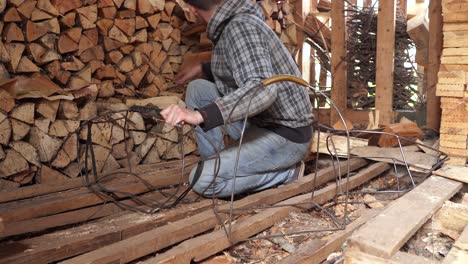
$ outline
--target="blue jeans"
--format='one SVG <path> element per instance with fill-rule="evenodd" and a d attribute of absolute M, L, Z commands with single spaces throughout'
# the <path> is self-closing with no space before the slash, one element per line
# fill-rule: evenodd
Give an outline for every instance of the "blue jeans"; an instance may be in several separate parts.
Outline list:
<path fill-rule="evenodd" d="M 194 179 L 197 168 L 193 169 L 190 175 L 190 184 L 196 180 L 193 187 L 194 191 L 205 196 L 215 196 L 221 198 L 230 197 L 233 191 L 235 195 L 242 193 L 259 191 L 276 186 L 291 180 L 297 164 L 309 151 L 309 143 L 294 143 L 266 129 L 258 127 L 249 123 L 246 128 L 240 152 L 234 189 L 234 174 L 239 143 L 224 148 L 222 127 L 218 127 L 205 132 L 200 127 L 196 127 L 196 137 L 200 155 L 204 162 L 202 171 L 198 180 Z M 195 80 L 189 83 L 186 95 L 187 108 L 194 109 L 200 108 L 215 101 L 220 95 L 214 83 L 204 80 Z M 237 121 L 224 127 L 228 135 L 237 142 L 240 138 L 243 121 Z M 216 164 L 216 155 L 219 151 L 219 164 Z M 215 169 L 218 169 L 217 175 Z"/>

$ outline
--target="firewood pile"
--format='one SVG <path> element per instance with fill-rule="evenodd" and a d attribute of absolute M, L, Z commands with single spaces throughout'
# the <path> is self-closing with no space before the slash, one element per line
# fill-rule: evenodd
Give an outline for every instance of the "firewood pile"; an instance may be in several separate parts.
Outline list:
<path fill-rule="evenodd" d="M 348 107 L 355 109 L 368 109 L 375 106 L 375 97 L 376 69 L 375 69 L 377 45 L 377 12 L 372 8 L 366 8 L 362 9 L 355 9 L 350 15 L 347 21 L 348 38 L 347 47 L 348 51 L 346 59 L 347 64 L 348 96 Z M 415 64 L 413 59 L 409 57 L 408 51 L 415 46 L 407 34 L 406 25 L 406 18 L 398 14 L 396 18 L 395 37 L 394 84 L 394 94 L 393 103 L 394 109 L 399 110 L 417 109 L 421 102 L 417 88 L 418 78 L 416 74 Z"/>
<path fill-rule="evenodd" d="M 125 97 L 160 98 L 156 106 L 165 107 L 169 103 L 179 103 L 179 98 L 170 95 L 166 90 L 173 85 L 174 77 L 182 62 L 183 56 L 189 49 L 197 44 L 197 40 L 183 37 L 181 31 L 196 21 L 183 2 L 168 1 L 114 0 L 85 1 L 75 0 L 2 0 L 0 4 L 2 16 L 0 27 L 2 38 L 0 45 L 0 68 L 2 79 L 13 78 L 2 82 L 0 90 L 0 167 L 1 189 L 34 183 L 44 183 L 78 177 L 84 165 L 78 162 L 83 154 L 78 152 L 78 145 L 86 139 L 86 130 L 79 132 L 78 128 L 86 121 L 109 110 L 124 110 L 140 102 L 118 99 Z M 98 172 L 102 173 L 142 163 L 154 163 L 181 157 L 176 146 L 180 139 L 186 143 L 184 150 L 188 153 L 195 151 L 194 135 L 182 139 L 174 128 L 164 127 L 158 135 L 145 133 L 151 128 L 137 112 L 129 115 L 129 126 L 125 128 L 122 116 L 115 115 L 111 117 L 120 121 L 92 126 L 92 139 L 96 154 Z M 184 128 L 186 135 L 190 128 Z"/>
<path fill-rule="evenodd" d="M 468 148 L 467 144 L 468 134 L 468 108 L 467 103 L 468 99 L 467 86 L 468 57 L 466 37 L 467 32 L 465 26 L 468 21 L 468 16 L 465 15 L 468 8 L 468 4 L 457 1 L 445 0 L 442 2 L 444 27 L 443 28 L 443 47 L 440 70 L 438 76 L 438 82 L 436 90 L 436 95 L 441 97 L 441 105 L 442 111 L 440 135 L 440 150 L 446 152 L 451 157 L 448 163 L 463 165 L 466 163 L 468 155 Z"/>
<path fill-rule="evenodd" d="M 148 0 L 0 0 L 0 31 L 2 38 L 0 45 L 0 190 L 38 183 L 49 183 L 78 177 L 84 173 L 84 145 L 87 139 L 87 129 L 82 127 L 87 121 L 110 111 L 123 111 L 134 105 L 152 105 L 163 108 L 171 104 L 182 104 L 184 87 L 174 85 L 174 77 L 181 67 L 191 67 L 195 61 L 209 61 L 211 44 L 199 22 L 183 1 Z M 193 153 L 196 148 L 193 129 L 185 125 L 181 132 L 175 128 L 163 126 L 161 120 L 149 122 L 138 113 L 108 115 L 105 123 L 93 125 L 91 135 L 98 173 L 104 174 L 118 169 L 181 158 L 179 142 L 184 142 L 183 154 Z M 296 28 L 293 22 L 293 3 L 270 1 L 259 1 L 269 24 L 292 50 L 296 42 Z"/>

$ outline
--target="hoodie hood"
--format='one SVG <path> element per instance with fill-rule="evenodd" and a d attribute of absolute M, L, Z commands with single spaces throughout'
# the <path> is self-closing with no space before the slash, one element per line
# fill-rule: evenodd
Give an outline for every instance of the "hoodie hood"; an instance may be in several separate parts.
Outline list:
<path fill-rule="evenodd" d="M 225 0 L 218 8 L 213 15 L 211 19 L 208 24 L 207 29 L 208 38 L 215 43 L 220 37 L 225 27 L 232 18 L 239 14 L 251 14 L 256 16 L 263 20 L 265 19 L 261 8 L 250 0 Z"/>

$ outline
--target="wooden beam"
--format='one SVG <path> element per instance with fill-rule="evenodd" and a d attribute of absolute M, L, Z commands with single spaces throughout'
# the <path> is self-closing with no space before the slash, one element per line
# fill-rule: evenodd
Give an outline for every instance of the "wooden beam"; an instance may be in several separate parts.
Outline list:
<path fill-rule="evenodd" d="M 166 224 L 169 222 L 174 222 L 189 217 L 202 211 L 208 210 L 212 205 L 212 200 L 206 200 L 199 202 L 180 206 L 160 214 L 145 215 L 140 213 L 132 213 L 104 219 L 67 230 L 59 231 L 28 239 L 16 241 L 15 243 L 4 244 L 0 249 L 0 263 L 48 263 L 55 262 L 87 252 L 103 246 L 117 242 Z M 18 245 L 25 250 L 18 251 Z"/>
<path fill-rule="evenodd" d="M 456 240 L 448 254 L 444 259 L 442 263 L 445 264 L 463 264 L 468 262 L 468 224 L 458 239 Z"/>
<path fill-rule="evenodd" d="M 394 57 L 395 35 L 395 0 L 379 1 L 377 37 L 377 47 L 376 70 L 376 109 L 380 111 L 380 119 L 382 124 L 390 124 L 394 122 L 393 109 L 393 91 L 394 69 Z"/>
<path fill-rule="evenodd" d="M 112 203 L 94 206 L 72 211 L 39 218 L 17 222 L 6 226 L 5 232 L 0 232 L 0 237 L 5 237 L 41 231 L 46 229 L 64 226 L 88 221 L 105 217 L 110 215 L 114 215 L 127 209 L 123 206 L 129 206 L 140 207 L 145 210 L 151 210 L 146 206 L 141 206 L 141 202 L 131 199 L 121 200 L 119 205 Z M 167 195 L 172 191 L 168 189 L 163 196 L 159 191 L 139 196 L 140 199 L 148 199 L 157 202 L 163 203 L 168 200 Z M 186 188 L 181 188 L 177 195 L 183 192 Z"/>
<path fill-rule="evenodd" d="M 22 251 L 16 254 L 7 253 L 13 251 L 8 248 L 0 248 L 0 260 L 5 259 L 6 263 L 31 263 L 31 261 L 39 258 L 44 262 L 52 262 L 71 257 L 93 250 L 99 247 L 105 246 L 141 233 L 143 229 L 139 228 L 133 223 L 128 230 L 127 224 L 117 225 L 110 225 L 116 227 L 109 229 L 109 222 L 104 222 L 104 225 L 99 224 L 95 225 L 91 224 L 80 227 L 76 229 L 64 239 L 58 240 L 53 243 L 46 243 L 45 241 L 53 240 L 50 237 L 59 237 L 64 236 L 59 232 L 53 233 L 42 237 L 18 242 L 29 248 L 35 248 L 35 250 L 27 251 Z M 273 204 L 299 194 L 312 190 L 313 187 L 312 174 L 311 177 L 305 177 L 289 185 L 276 189 L 270 189 L 247 197 L 234 203 L 238 208 Z M 203 232 L 209 230 L 218 224 L 217 218 L 213 214 L 212 208 L 192 217 L 185 217 L 188 219 L 182 222 L 189 226 L 194 226 L 192 232 Z M 331 180 L 335 180 L 336 175 L 333 168 L 328 168 L 319 171 L 317 177 L 317 185 L 320 185 Z M 169 229 L 168 234 L 172 234 L 173 228 L 177 229 L 181 223 L 180 221 L 158 228 L 155 232 L 159 234 Z M 365 160 L 361 159 L 353 159 L 350 163 L 350 170 L 353 171 L 367 164 Z M 176 241 L 181 235 L 176 239 L 171 237 L 162 243 L 169 243 L 169 245 L 181 241 Z M 346 170 L 346 164 L 341 163 L 340 171 L 344 174 Z M 138 220 L 129 218 L 128 222 L 134 222 Z M 144 226 L 145 225 L 152 222 L 143 222 Z M 93 230 L 97 232 L 90 233 L 89 230 Z M 1 258 L 4 255 L 8 255 L 8 257 Z M 144 248 L 140 250 L 149 250 Z M 140 214 L 136 215 L 141 218 Z M 117 222 L 114 218 L 113 222 Z"/>
<path fill-rule="evenodd" d="M 305 62 L 307 59 L 303 51 L 303 47 L 305 39 L 304 34 L 302 28 L 304 28 L 304 22 L 309 10 L 307 9 L 306 9 L 308 4 L 307 1 L 301 0 L 295 2 L 295 8 L 294 17 L 295 21 L 299 26 L 302 30 L 296 30 L 296 34 L 297 46 L 299 49 L 297 56 L 297 63 L 300 70 L 303 75 L 303 76 L 309 73 L 304 71 L 305 70 L 304 66 L 306 65 Z M 306 10 L 306 12 L 303 11 Z"/>
<path fill-rule="evenodd" d="M 88 206 L 104 203 L 106 201 L 101 196 L 84 187 L 76 190 L 63 193 L 59 193 L 39 199 L 34 199 L 20 203 L 14 203 L 3 205 L 0 210 L 0 216 L 3 220 L 5 225 L 8 223 L 40 217 L 72 210 Z M 134 180 L 133 182 L 123 181 L 118 181 L 112 185 L 106 185 L 107 188 L 133 194 L 137 194 L 149 191 L 148 184 L 160 187 L 179 184 L 180 178 L 180 169 L 170 169 L 156 172 L 141 176 L 139 180 L 133 179 L 133 176 L 127 177 Z M 120 194 L 115 198 L 125 198 L 125 195 Z M 186 177 L 190 171 L 190 169 L 186 169 Z"/>
<path fill-rule="evenodd" d="M 400 12 L 401 10 L 402 15 L 406 17 L 408 7 L 407 0 L 398 0 L 398 5 Z"/>
<path fill-rule="evenodd" d="M 218 219 L 212 209 L 204 212 L 147 232 L 141 234 L 114 244 L 99 249 L 77 257 L 64 262 L 69 264 L 76 263 L 100 263 L 101 261 L 110 262 L 126 263 L 160 250 L 179 242 L 199 234 L 210 230 L 219 224 Z M 274 204 L 304 192 L 299 190 L 305 190 L 304 185 L 309 185 L 313 183 L 313 177 L 305 177 L 293 183 L 274 189 L 264 191 L 234 202 L 233 209 L 244 208 L 248 208 L 255 206 Z M 325 201 L 332 198 L 336 190 L 336 186 L 330 185 L 333 190 L 330 193 L 328 187 L 322 190 L 327 194 L 323 196 L 315 195 L 324 199 Z M 310 202 L 310 194 L 293 198 L 293 201 L 299 202 L 306 198 Z M 349 180 L 361 184 L 364 178 L 354 177 Z M 219 206 L 219 210 L 229 210 L 229 205 Z M 219 246 L 225 244 L 218 240 Z M 316 202 L 320 203 L 317 197 Z"/>
<path fill-rule="evenodd" d="M 372 0 L 363 0 L 363 7 L 371 7 L 372 5 Z"/>
<path fill-rule="evenodd" d="M 44 184 L 38 184 L 30 186 L 22 187 L 18 189 L 4 192 L 0 192 L 0 203 L 5 203 L 5 202 L 21 200 L 46 194 L 49 194 L 72 189 L 84 186 L 83 178 L 76 178 L 65 181 L 62 181 L 58 183 Z M 138 173 L 143 173 L 144 171 L 155 170 L 167 167 L 181 167 L 181 161 L 171 161 L 169 162 L 164 162 L 156 164 L 148 165 L 141 165 L 135 168 L 133 172 Z M 188 165 L 197 161 L 198 161 L 198 157 L 187 157 L 185 161 Z M 118 171 L 123 171 L 127 169 L 125 169 Z"/>
<path fill-rule="evenodd" d="M 379 215 L 362 227 L 352 235 L 348 242 L 349 247 L 357 249 L 362 252 L 385 258 L 391 258 L 422 225 L 440 208 L 446 200 L 450 198 L 462 188 L 462 183 L 457 182 L 436 176 L 432 176 L 420 185 L 399 199 L 395 201 Z"/>
<path fill-rule="evenodd" d="M 391 259 L 387 259 L 375 256 L 367 253 L 361 252 L 355 249 L 346 250 L 344 261 L 345 264 L 370 264 L 368 263 L 377 264 L 422 264 L 431 263 L 431 260 L 426 258 L 400 251 L 395 254 Z"/>
<path fill-rule="evenodd" d="M 345 230 L 337 232 L 326 239 L 316 239 L 306 243 L 300 246 L 298 250 L 294 252 L 289 256 L 281 260 L 278 264 L 293 264 L 297 263 L 310 264 L 319 264 L 324 260 L 332 253 L 338 251 L 347 238 L 358 228 L 364 224 L 379 213 L 380 210 L 375 209 L 373 210 L 367 210 L 357 219 L 348 225 L 347 225 Z"/>
<path fill-rule="evenodd" d="M 331 98 L 334 103 L 340 112 L 344 112 L 347 107 L 347 93 L 346 70 L 346 64 L 345 60 L 346 52 L 346 32 L 344 10 L 345 6 L 344 1 L 332 1 L 331 5 L 332 7 L 331 15 L 332 23 L 332 43 L 331 48 L 332 52 L 331 59 L 331 67 L 332 81 Z M 331 113 L 331 121 L 330 125 L 340 121 L 338 113 L 333 107 Z"/>
<path fill-rule="evenodd" d="M 199 262 L 225 249 L 229 248 L 233 244 L 228 239 L 223 229 L 188 240 L 173 248 L 159 255 L 151 261 L 154 263 L 188 263 L 192 260 Z M 281 219 L 276 215 L 286 215 L 298 208 L 305 209 L 309 209 L 315 206 L 311 202 L 311 194 L 305 194 L 300 196 L 289 199 L 277 204 L 284 207 L 267 209 L 256 215 L 239 222 L 238 224 L 233 225 L 232 235 L 234 241 L 246 239 L 272 226 Z M 351 178 L 349 184 L 349 189 L 353 189 L 361 184 L 370 180 L 389 168 L 388 164 L 378 163 L 370 166 Z M 318 204 L 322 204 L 331 199 L 337 194 L 336 183 L 320 190 L 315 193 L 313 201 Z M 286 206 L 290 204 L 300 204 L 304 202 L 304 205 L 296 206 Z M 87 263 L 86 261 L 80 263 Z"/>
<path fill-rule="evenodd" d="M 466 183 L 468 184 L 468 168 L 464 166 L 450 165 L 445 165 L 444 167 L 434 172 L 433 174 L 461 182 Z"/>
<path fill-rule="evenodd" d="M 427 90 L 426 97 L 427 95 L 426 112 L 426 127 L 439 132 L 441 119 L 440 98 L 436 96 L 436 88 L 438 80 L 438 75 L 440 64 L 440 58 L 442 51 L 442 29 L 443 25 L 442 20 L 442 12 L 441 1 L 435 0 L 431 0 L 429 4 L 429 43 L 428 54 L 430 54 L 428 61 L 428 65 L 426 73 L 427 77 Z"/>

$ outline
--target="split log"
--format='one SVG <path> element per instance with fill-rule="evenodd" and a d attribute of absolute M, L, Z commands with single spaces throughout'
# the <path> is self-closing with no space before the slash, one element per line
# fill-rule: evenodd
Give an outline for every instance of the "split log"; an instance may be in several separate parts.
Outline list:
<path fill-rule="evenodd" d="M 12 135 L 12 140 L 17 141 L 24 139 L 29 133 L 31 128 L 30 125 L 27 124 L 21 121 L 19 121 L 15 119 L 10 119 L 11 123 Z"/>
<path fill-rule="evenodd" d="M 20 141 L 17 141 L 10 143 L 10 147 L 17 152 L 25 159 L 30 163 L 37 166 L 37 167 L 41 167 L 40 158 L 39 159 L 39 154 L 36 148 L 30 144 L 26 142 Z"/>
<path fill-rule="evenodd" d="M 38 150 L 41 162 L 50 162 L 55 157 L 59 150 L 59 149 L 63 142 L 61 139 L 54 138 L 45 133 L 37 128 L 38 127 L 33 127 L 30 132 L 30 139 L 29 143 L 30 143 Z"/>
<path fill-rule="evenodd" d="M 385 127 L 383 131 L 384 132 L 390 133 L 398 136 L 407 138 L 411 140 L 416 141 L 416 139 L 421 139 L 423 133 L 416 123 L 412 122 L 404 123 L 392 124 Z M 382 147 L 395 147 L 399 145 L 397 140 L 399 139 L 394 136 L 382 134 L 378 141 L 378 145 Z M 413 144 L 413 142 L 402 139 L 399 142 L 403 145 Z"/>
<path fill-rule="evenodd" d="M 13 176 L 14 174 L 23 172 L 28 170 L 29 168 L 28 162 L 19 153 L 11 149 L 6 151 L 6 156 L 4 160 L 0 162 L 0 178 L 4 178 L 6 177 Z"/>
<path fill-rule="evenodd" d="M 11 111 L 14 108 L 15 104 L 14 97 L 8 92 L 7 91 L 0 88 L 0 109 L 6 112 L 7 113 Z"/>
<path fill-rule="evenodd" d="M 4 120 L 0 122 L 0 144 L 6 146 L 8 145 L 12 134 L 12 129 L 11 124 L 9 119 L 4 119 Z M 0 111 L 0 119 L 3 115 Z"/>

